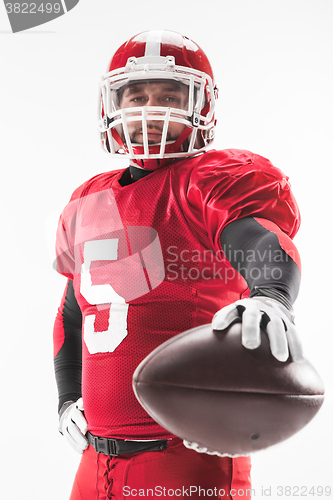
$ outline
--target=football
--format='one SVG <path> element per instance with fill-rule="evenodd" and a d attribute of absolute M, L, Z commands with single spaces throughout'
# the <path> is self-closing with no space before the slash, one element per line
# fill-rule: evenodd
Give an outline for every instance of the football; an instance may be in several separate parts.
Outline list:
<path fill-rule="evenodd" d="M 286 363 L 278 361 L 270 352 L 267 334 L 262 330 L 260 347 L 251 351 L 241 345 L 241 323 L 236 323 L 222 331 L 214 331 L 210 324 L 188 330 L 165 342 L 147 356 L 136 369 L 133 378 L 133 388 L 138 401 L 153 419 L 174 435 L 213 451 L 233 456 L 244 455 L 269 447 L 290 437 L 300 430 L 316 415 L 324 400 L 324 387 L 321 378 L 308 360 L 296 362 L 289 358 Z"/>

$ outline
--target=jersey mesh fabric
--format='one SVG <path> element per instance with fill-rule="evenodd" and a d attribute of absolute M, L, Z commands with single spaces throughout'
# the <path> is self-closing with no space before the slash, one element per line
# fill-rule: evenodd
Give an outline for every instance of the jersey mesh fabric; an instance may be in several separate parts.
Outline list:
<path fill-rule="evenodd" d="M 161 343 L 189 328 L 210 322 L 214 313 L 222 307 L 249 293 L 245 280 L 230 266 L 219 246 L 219 236 L 224 226 L 236 218 L 255 215 L 274 221 L 289 235 L 294 235 L 298 225 L 298 210 L 286 178 L 266 160 L 251 153 L 239 151 L 211 152 L 198 157 L 176 162 L 171 166 L 164 167 L 130 185 L 122 187 L 119 183 L 123 170 L 102 174 L 87 182 L 78 190 L 62 216 L 57 239 L 58 271 L 73 279 L 75 293 L 84 318 L 94 315 L 93 339 L 101 338 L 101 332 L 121 328 L 117 311 L 110 314 L 110 301 L 102 299 L 108 297 L 110 286 L 128 304 L 127 317 L 127 331 L 122 328 L 123 338 L 110 352 L 91 352 L 87 345 L 88 328 L 84 322 L 82 390 L 85 412 L 90 432 L 102 437 L 141 439 L 171 437 L 139 405 L 132 390 L 132 375 L 139 362 Z M 108 257 L 105 252 L 106 245 L 114 245 L 116 240 L 116 256 Z M 86 249 L 93 240 L 98 245 L 90 251 Z M 101 298 L 89 292 L 96 290 L 102 291 Z"/>

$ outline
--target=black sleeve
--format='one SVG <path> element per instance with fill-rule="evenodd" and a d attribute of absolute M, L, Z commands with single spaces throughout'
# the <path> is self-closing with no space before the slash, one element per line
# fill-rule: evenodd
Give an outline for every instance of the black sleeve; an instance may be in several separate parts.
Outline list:
<path fill-rule="evenodd" d="M 55 322 L 55 331 L 61 331 L 61 335 L 64 335 L 64 340 L 62 346 L 54 359 L 55 376 L 58 389 L 59 399 L 58 411 L 60 410 L 63 404 L 68 401 L 75 401 L 81 397 L 82 354 L 82 313 L 74 295 L 73 284 L 72 280 L 69 280 L 63 302 L 59 309 Z"/>
<path fill-rule="evenodd" d="M 300 271 L 296 263 L 281 246 L 277 234 L 267 229 L 252 217 L 235 220 L 224 228 L 221 235 L 222 249 L 233 268 L 239 272 L 246 281 L 250 290 L 250 297 L 261 295 L 276 298 L 286 305 L 294 303 L 298 294 L 300 283 Z M 289 244 L 293 246 L 291 239 Z"/>

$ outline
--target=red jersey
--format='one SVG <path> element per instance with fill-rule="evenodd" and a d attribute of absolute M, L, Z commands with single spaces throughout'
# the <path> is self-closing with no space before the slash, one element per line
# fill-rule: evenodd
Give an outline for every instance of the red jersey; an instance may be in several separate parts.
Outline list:
<path fill-rule="evenodd" d="M 299 212 L 287 178 L 266 159 L 247 151 L 235 150 L 216 151 L 212 150 L 202 155 L 173 162 L 131 184 L 122 187 L 120 182 L 124 169 L 98 175 L 85 183 L 75 191 L 60 220 L 57 237 L 57 271 L 73 280 L 75 295 L 83 315 L 82 377 L 82 394 L 89 431 L 98 436 L 131 439 L 165 438 L 171 435 L 153 421 L 137 401 L 132 390 L 132 375 L 139 362 L 162 342 L 187 329 L 210 322 L 215 312 L 224 306 L 249 295 L 247 283 L 228 262 L 228 249 L 221 249 L 220 236 L 223 228 L 234 220 L 249 216 L 257 216 L 275 222 L 288 236 L 294 237 L 299 225 Z"/>

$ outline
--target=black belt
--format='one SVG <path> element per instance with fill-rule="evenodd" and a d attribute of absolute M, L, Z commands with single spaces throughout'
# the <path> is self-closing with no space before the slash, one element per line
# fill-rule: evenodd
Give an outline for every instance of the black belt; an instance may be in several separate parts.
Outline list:
<path fill-rule="evenodd" d="M 87 436 L 88 441 L 94 448 L 97 453 L 102 453 L 106 455 L 118 455 L 151 451 L 164 450 L 167 446 L 167 439 L 163 440 L 136 441 L 130 440 L 123 440 L 108 438 L 103 438 L 95 436 L 88 432 L 86 436 Z"/>

